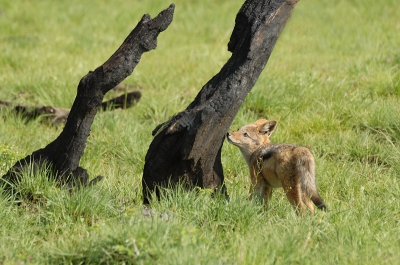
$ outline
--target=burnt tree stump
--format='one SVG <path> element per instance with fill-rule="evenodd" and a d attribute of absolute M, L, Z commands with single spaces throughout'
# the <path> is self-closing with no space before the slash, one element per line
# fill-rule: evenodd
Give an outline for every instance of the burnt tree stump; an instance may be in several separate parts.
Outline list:
<path fill-rule="evenodd" d="M 138 63 L 143 53 L 155 49 L 157 45 L 157 38 L 160 32 L 165 31 L 172 21 L 174 10 L 174 6 L 172 3 L 168 8 L 164 10 L 153 19 L 148 14 L 144 15 L 140 21 L 113 55 L 103 64 L 89 73 L 81 79 L 77 89 L 77 95 L 69 114 L 64 128 L 58 137 L 44 148 L 33 152 L 32 154 L 17 162 L 1 179 L 7 188 L 12 188 L 12 185 L 17 183 L 21 176 L 21 171 L 30 166 L 34 168 L 43 164 L 49 165 L 55 177 L 61 184 L 86 186 L 88 183 L 89 177 L 87 171 L 79 166 L 80 160 L 84 152 L 86 141 L 90 133 L 90 129 L 98 109 L 102 107 L 102 102 L 105 94 L 131 74 Z M 94 181 L 95 182 L 102 177 L 97 177 Z"/>
<path fill-rule="evenodd" d="M 10 102 L 0 100 L 0 110 L 2 105 L 11 108 L 14 113 L 23 117 L 28 121 L 33 120 L 41 116 L 45 117 L 49 120 L 51 124 L 57 124 L 62 123 L 66 121 L 70 112 L 70 109 L 61 108 L 57 107 L 49 106 L 33 107 L 21 105 L 15 105 Z M 138 90 L 133 92 L 130 92 L 103 102 L 102 103 L 100 108 L 104 111 L 118 109 L 124 109 L 129 108 L 133 106 L 141 99 L 141 94 Z"/>
<path fill-rule="evenodd" d="M 190 187 L 197 186 L 221 191 L 227 195 L 226 189 L 224 185 L 224 178 L 221 160 L 221 150 L 225 135 L 243 101 L 254 85 L 265 66 L 271 54 L 277 40 L 292 12 L 299 0 L 246 0 L 236 16 L 235 25 L 227 49 L 233 54 L 217 75 L 205 84 L 194 100 L 187 108 L 156 128 L 153 132 L 154 138 L 146 154 L 142 183 L 143 187 L 144 203 L 148 204 L 154 190 L 158 196 L 161 187 L 181 183 Z"/>

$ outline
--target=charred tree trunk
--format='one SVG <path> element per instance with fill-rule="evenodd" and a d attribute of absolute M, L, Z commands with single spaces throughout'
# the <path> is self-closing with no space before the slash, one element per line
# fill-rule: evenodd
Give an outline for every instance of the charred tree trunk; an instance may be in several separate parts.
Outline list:
<path fill-rule="evenodd" d="M 79 163 L 84 151 L 87 139 L 90 133 L 90 129 L 96 114 L 102 103 L 105 94 L 132 73 L 133 70 L 139 62 L 143 53 L 156 48 L 158 35 L 168 27 L 172 21 L 174 9 L 172 4 L 169 8 L 163 11 L 152 20 L 149 15 L 144 15 L 141 20 L 114 54 L 102 65 L 82 78 L 78 86 L 76 97 L 63 130 L 58 137 L 44 148 L 36 151 L 25 158 L 19 161 L 1 178 L 9 186 L 19 180 L 21 170 L 32 163 L 36 165 L 46 164 L 50 166 L 57 179 L 63 184 L 72 184 L 87 185 L 89 177 L 85 169 L 79 167 Z"/>
<path fill-rule="evenodd" d="M 233 54 L 218 74 L 213 77 L 201 90 L 192 103 L 183 111 L 157 127 L 153 132 L 154 138 L 146 155 L 142 182 L 143 186 L 144 203 L 149 203 L 150 193 L 154 191 L 159 192 L 158 187 L 180 182 L 191 186 L 195 185 L 204 188 L 219 189 L 226 193 L 221 158 L 221 150 L 225 135 L 239 108 L 259 77 L 269 58 L 276 42 L 298 0 L 246 0 L 236 17 L 235 26 L 228 45 L 228 50 Z"/>

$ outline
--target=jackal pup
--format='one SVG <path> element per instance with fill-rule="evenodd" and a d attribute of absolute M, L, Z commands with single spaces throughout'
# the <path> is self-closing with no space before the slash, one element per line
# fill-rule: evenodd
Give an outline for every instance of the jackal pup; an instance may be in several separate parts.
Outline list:
<path fill-rule="evenodd" d="M 307 207 L 313 214 L 314 210 L 313 202 L 320 210 L 326 210 L 326 207 L 317 190 L 315 176 L 315 163 L 312 153 L 305 147 L 286 144 L 275 144 L 271 142 L 269 138 L 276 127 L 278 121 L 261 119 L 252 124 L 241 127 L 237 132 L 227 133 L 228 141 L 239 148 L 249 167 L 251 179 L 250 198 L 256 197 L 268 203 L 271 196 L 273 188 L 283 187 L 289 201 L 296 209 L 298 214 Z"/>

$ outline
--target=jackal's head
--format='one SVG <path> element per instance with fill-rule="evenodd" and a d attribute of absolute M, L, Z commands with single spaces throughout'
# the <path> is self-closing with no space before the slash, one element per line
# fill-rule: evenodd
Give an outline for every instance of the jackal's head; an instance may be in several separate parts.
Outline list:
<path fill-rule="evenodd" d="M 250 158 L 253 152 L 257 150 L 262 145 L 270 143 L 269 137 L 272 133 L 276 127 L 277 121 L 273 120 L 269 121 L 264 119 L 261 119 L 252 124 L 246 125 L 238 129 L 238 131 L 234 132 L 227 133 L 227 138 L 228 142 L 238 147 L 239 148 L 247 163 L 249 163 Z"/>

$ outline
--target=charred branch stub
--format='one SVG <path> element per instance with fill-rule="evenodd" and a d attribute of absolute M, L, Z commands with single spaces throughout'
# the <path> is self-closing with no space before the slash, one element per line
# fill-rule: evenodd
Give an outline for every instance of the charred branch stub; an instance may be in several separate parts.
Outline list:
<path fill-rule="evenodd" d="M 90 129 L 94 118 L 99 108 L 102 107 L 102 102 L 105 94 L 130 75 L 140 60 L 143 53 L 156 48 L 158 35 L 168 27 L 172 21 L 174 10 L 174 5 L 172 4 L 152 20 L 149 15 L 144 15 L 141 20 L 113 55 L 102 65 L 82 78 L 78 86 L 76 97 L 63 130 L 58 137 L 44 148 L 36 151 L 30 155 L 16 163 L 1 179 L 9 186 L 17 181 L 21 176 L 19 173 L 28 165 L 34 164 L 35 165 L 48 164 L 59 181 L 63 184 L 72 184 L 87 185 L 89 177 L 85 169 L 79 167 L 79 162 L 84 152 L 87 138 L 90 133 Z M 120 99 L 113 104 L 119 104 Z"/>
<path fill-rule="evenodd" d="M 190 186 L 196 185 L 204 188 L 219 189 L 225 192 L 223 171 L 221 161 L 221 149 L 225 135 L 239 108 L 259 77 L 269 58 L 276 42 L 298 0 L 247 0 L 243 5 L 237 15 L 233 32 L 227 49 L 232 52 L 232 56 L 222 68 L 201 90 L 194 100 L 187 108 L 156 128 L 153 132 L 154 137 L 146 156 L 142 182 L 143 186 L 144 203 L 149 203 L 150 193 L 155 191 L 159 192 L 158 187 L 179 182 L 183 182 Z"/>

